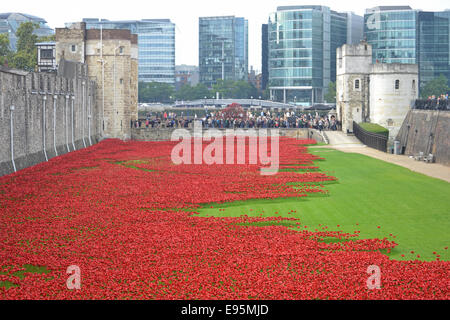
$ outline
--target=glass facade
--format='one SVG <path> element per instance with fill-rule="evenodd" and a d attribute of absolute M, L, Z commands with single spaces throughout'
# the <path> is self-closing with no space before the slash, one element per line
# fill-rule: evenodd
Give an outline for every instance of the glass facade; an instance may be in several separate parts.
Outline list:
<path fill-rule="evenodd" d="M 442 74 L 447 77 L 450 86 L 450 11 L 446 11 L 444 12 L 419 12 L 419 17 L 418 36 L 419 40 L 418 53 L 419 72 L 420 86 L 422 87 L 429 81 L 440 76 Z"/>
<path fill-rule="evenodd" d="M 419 65 L 419 70 L 420 88 L 424 87 L 426 83 L 442 74 L 448 78 L 450 83 L 450 59 L 449 55 L 450 47 L 450 11 L 438 12 L 424 12 L 419 10 L 415 10 L 408 6 L 397 7 L 389 6 L 387 7 L 378 7 L 366 10 L 364 30 L 367 41 L 373 46 L 373 62 L 388 63 L 407 63 Z"/>
<path fill-rule="evenodd" d="M 378 7 L 367 10 L 364 19 L 364 26 L 365 34 L 368 43 L 372 45 L 373 55 L 373 62 L 388 63 L 403 63 L 416 64 L 418 11 L 407 7 Z"/>
<path fill-rule="evenodd" d="M 54 34 L 54 30 L 49 27 L 44 19 L 26 14 L 18 13 L 0 13 L 0 33 L 9 33 L 10 46 L 13 51 L 17 50 L 16 49 L 17 39 L 16 33 L 21 23 L 28 22 L 32 22 L 38 24 L 39 28 L 35 29 L 34 34 L 39 37 L 43 37 L 50 36 Z"/>
<path fill-rule="evenodd" d="M 261 83 L 262 90 L 266 90 L 268 86 L 269 78 L 269 58 L 268 56 L 269 52 L 268 35 L 268 24 L 263 24 L 262 27 L 262 81 L 262 85 Z"/>
<path fill-rule="evenodd" d="M 104 29 L 126 29 L 131 31 L 131 33 L 138 35 L 139 61 L 139 82 L 155 82 L 175 84 L 175 24 L 166 19 L 148 19 L 132 21 L 111 21 L 95 19 L 83 19 L 88 29 L 100 29 L 101 24 Z"/>
<path fill-rule="evenodd" d="M 225 17 L 209 17 L 199 18 L 199 60 L 200 82 L 211 88 L 219 79 L 230 80 L 246 80 L 248 75 L 248 21 L 243 18 L 237 18 L 233 16 Z"/>
<path fill-rule="evenodd" d="M 330 81 L 336 81 L 336 49 L 347 42 L 347 32 L 349 22 L 346 13 L 339 13 L 331 10 L 327 7 L 321 6 L 295 6 L 291 7 L 279 7 L 276 12 L 270 15 L 268 26 L 269 52 L 269 86 L 273 100 L 309 104 L 321 101 Z M 362 23 L 360 27 L 362 34 Z"/>

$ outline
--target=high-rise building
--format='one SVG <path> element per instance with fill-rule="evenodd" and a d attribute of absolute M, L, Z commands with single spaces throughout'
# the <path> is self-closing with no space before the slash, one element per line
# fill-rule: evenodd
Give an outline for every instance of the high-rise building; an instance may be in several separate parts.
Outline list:
<path fill-rule="evenodd" d="M 268 24 L 263 24 L 262 27 L 262 63 L 261 88 L 262 90 L 266 90 L 268 85 L 269 79 L 269 52 L 268 31 Z"/>
<path fill-rule="evenodd" d="M 139 82 L 155 82 L 175 84 L 175 24 L 167 19 L 149 19 L 137 20 L 113 21 L 94 19 L 82 19 L 86 24 L 86 29 L 121 29 L 130 30 L 132 34 L 138 34 L 139 62 Z M 71 24 L 66 24 L 67 28 Z"/>
<path fill-rule="evenodd" d="M 44 19 L 34 16 L 26 14 L 20 13 L 0 13 L 0 33 L 9 33 L 10 46 L 12 50 L 16 51 L 17 39 L 16 32 L 20 25 L 25 22 L 32 22 L 38 24 L 38 28 L 34 30 L 34 34 L 39 37 L 43 37 L 50 36 L 54 34 L 54 30 L 49 27 Z"/>
<path fill-rule="evenodd" d="M 442 74 L 450 81 L 450 58 L 449 54 L 450 48 L 450 11 L 436 12 L 426 12 L 414 9 L 408 6 L 383 6 L 366 10 L 364 31 L 367 42 L 373 46 L 373 62 L 388 63 L 417 63 L 419 67 L 419 76 L 420 88 L 424 87 L 426 83 Z"/>
<path fill-rule="evenodd" d="M 440 76 L 441 74 L 447 77 L 449 87 L 450 85 L 450 10 L 442 12 L 419 12 L 418 17 L 418 44 L 417 62 L 419 65 L 419 81 L 422 88 L 431 80 Z"/>
<path fill-rule="evenodd" d="M 360 41 L 357 34 L 362 35 L 363 25 L 362 17 L 358 18 L 354 14 L 335 12 L 324 6 L 307 5 L 303 6 L 288 6 L 278 7 L 276 12 L 270 15 L 268 26 L 269 58 L 269 86 L 272 100 L 305 104 L 312 104 L 323 101 L 323 96 L 328 88 L 330 82 L 336 80 L 336 49 L 349 41 L 353 42 Z M 350 34 L 351 39 L 347 39 Z"/>
<path fill-rule="evenodd" d="M 199 18 L 199 58 L 200 82 L 211 88 L 219 79 L 236 81 L 239 80 L 246 80 L 248 73 L 248 20 L 232 16 L 224 16 L 222 17 L 203 17 Z"/>
<path fill-rule="evenodd" d="M 409 6 L 381 6 L 366 10 L 364 29 L 366 39 L 373 49 L 373 63 L 400 63 L 415 64 L 416 60 L 418 15 L 418 11 L 413 9 Z"/>

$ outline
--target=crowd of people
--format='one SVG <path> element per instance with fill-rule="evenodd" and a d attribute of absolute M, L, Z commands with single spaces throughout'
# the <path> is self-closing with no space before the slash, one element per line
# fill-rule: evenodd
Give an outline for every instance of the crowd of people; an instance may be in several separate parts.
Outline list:
<path fill-rule="evenodd" d="M 450 103 L 449 96 L 447 93 L 446 95 L 434 96 L 434 95 L 429 97 L 425 100 L 417 100 L 414 107 L 415 109 L 426 110 L 450 110 Z"/>
<path fill-rule="evenodd" d="M 145 120 L 142 119 L 132 122 L 132 126 L 139 128 L 191 128 L 194 121 L 201 121 L 203 128 L 227 129 L 276 128 L 311 128 L 319 130 L 330 130 L 335 131 L 340 130 L 341 125 L 334 115 L 323 115 L 307 113 L 297 113 L 290 111 L 281 113 L 266 111 L 259 112 L 243 111 L 239 114 L 232 116 L 225 114 L 219 110 L 215 112 L 208 112 L 204 117 L 199 117 L 195 114 L 189 117 L 170 112 L 166 112 L 156 115 L 148 114 Z"/>

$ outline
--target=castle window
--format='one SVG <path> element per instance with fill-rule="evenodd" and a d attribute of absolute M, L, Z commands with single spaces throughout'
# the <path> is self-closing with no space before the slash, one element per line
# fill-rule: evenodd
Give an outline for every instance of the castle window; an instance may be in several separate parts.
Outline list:
<path fill-rule="evenodd" d="M 360 90 L 360 79 L 356 79 L 354 83 L 354 89 L 356 90 Z"/>
<path fill-rule="evenodd" d="M 395 90 L 399 90 L 400 86 L 400 80 L 396 80 L 395 83 Z"/>
<path fill-rule="evenodd" d="M 76 52 L 76 45 L 71 45 L 71 52 L 74 53 Z"/>
<path fill-rule="evenodd" d="M 122 80 L 124 79 L 120 79 L 120 84 L 123 84 L 124 81 Z"/>
<path fill-rule="evenodd" d="M 412 80 L 412 89 L 414 93 L 416 90 L 416 81 L 414 80 Z"/>
<path fill-rule="evenodd" d="M 119 49 L 119 53 L 122 54 L 123 54 L 124 50 L 124 47 L 120 47 Z"/>

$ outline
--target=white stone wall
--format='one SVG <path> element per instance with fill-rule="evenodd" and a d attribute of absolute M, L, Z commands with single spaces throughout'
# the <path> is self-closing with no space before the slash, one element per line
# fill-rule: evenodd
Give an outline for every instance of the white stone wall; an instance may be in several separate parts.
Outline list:
<path fill-rule="evenodd" d="M 378 124 L 390 130 L 390 140 L 395 138 L 407 114 L 418 97 L 418 69 L 417 65 L 398 64 L 374 64 L 372 68 L 370 79 L 370 118 L 372 123 Z M 398 88 L 395 87 L 398 80 Z"/>

